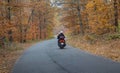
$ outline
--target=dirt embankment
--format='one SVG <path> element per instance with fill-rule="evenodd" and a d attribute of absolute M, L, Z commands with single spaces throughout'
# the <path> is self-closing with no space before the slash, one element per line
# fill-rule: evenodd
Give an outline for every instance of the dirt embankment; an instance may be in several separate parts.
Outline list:
<path fill-rule="evenodd" d="M 87 38 L 86 40 L 86 37 L 81 38 L 80 36 L 75 36 L 71 38 L 69 38 L 67 42 L 71 45 L 75 47 L 79 48 L 86 51 L 96 55 L 105 56 L 103 57 L 109 58 L 115 61 L 120 62 L 120 39 L 109 40 L 99 39 L 92 41 L 94 40 L 90 40 Z"/>

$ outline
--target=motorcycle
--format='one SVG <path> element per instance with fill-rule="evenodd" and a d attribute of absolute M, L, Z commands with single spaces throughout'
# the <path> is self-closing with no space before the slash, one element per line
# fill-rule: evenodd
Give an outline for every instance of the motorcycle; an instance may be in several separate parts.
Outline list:
<path fill-rule="evenodd" d="M 59 40 L 58 38 L 58 46 L 61 48 L 59 49 L 63 49 L 66 45 L 65 40 L 64 38 L 60 38 Z"/>

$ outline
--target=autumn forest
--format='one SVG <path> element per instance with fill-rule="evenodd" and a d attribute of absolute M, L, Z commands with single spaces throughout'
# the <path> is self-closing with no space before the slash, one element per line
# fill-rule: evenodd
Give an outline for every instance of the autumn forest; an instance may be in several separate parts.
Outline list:
<path fill-rule="evenodd" d="M 54 10 L 50 5 L 49 1 L 41 0 L 1 0 L 0 3 L 0 39 L 2 44 L 2 42 L 7 43 L 16 42 L 20 42 L 22 43 L 27 41 L 28 40 L 36 40 L 43 39 L 47 38 L 48 35 L 51 36 L 51 32 L 54 25 L 53 18 L 54 20 L 54 12 L 53 12 Z"/>
<path fill-rule="evenodd" d="M 12 44 L 14 50 L 14 46 L 18 46 L 18 44 L 22 44 L 23 47 L 26 48 L 26 42 L 28 47 L 28 42 L 31 41 L 39 41 L 53 38 L 54 36 L 58 34 L 60 30 L 63 30 L 68 39 L 66 44 L 72 45 L 75 47 L 83 48 L 83 50 L 99 55 L 101 55 L 114 60 L 120 62 L 120 45 L 119 47 L 120 41 L 120 0 L 0 0 L 0 65 L 0 71 L 4 70 L 2 65 L 7 65 L 4 59 L 8 59 L 9 56 L 4 56 L 8 54 L 12 51 L 7 52 L 6 50 L 10 49 L 10 48 Z M 11 59 L 17 60 L 18 56 L 14 58 L 13 54 L 12 53 L 12 58 L 10 54 L 10 59 Z M 9 69 L 7 72 L 5 68 L 5 72 L 2 73 L 9 73 Z M 30 47 L 32 45 L 30 44 L 29 44 Z"/>
<path fill-rule="evenodd" d="M 119 27 L 120 9 L 120 1 L 118 0 L 75 0 L 64 0 L 66 1 L 60 0 L 1 0 L 0 3 L 0 36 L 1 46 L 4 41 L 4 43 L 17 42 L 25 42 L 28 40 L 35 40 L 44 39 L 52 36 L 52 32 L 55 25 L 56 25 L 55 21 L 58 15 L 60 18 L 59 23 L 63 25 L 64 25 L 65 28 L 68 28 L 68 32 L 71 34 L 82 34 L 80 35 L 89 34 L 96 34 L 100 35 L 108 33 L 119 32 Z M 61 12 L 57 15 L 54 15 L 58 12 Z M 59 4 L 62 7 L 58 7 Z"/>

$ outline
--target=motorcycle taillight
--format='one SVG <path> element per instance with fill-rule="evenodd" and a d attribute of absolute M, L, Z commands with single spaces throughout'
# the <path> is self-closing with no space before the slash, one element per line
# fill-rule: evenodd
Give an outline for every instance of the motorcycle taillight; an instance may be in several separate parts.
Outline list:
<path fill-rule="evenodd" d="M 61 43 L 65 42 L 65 40 L 59 40 L 60 44 Z"/>

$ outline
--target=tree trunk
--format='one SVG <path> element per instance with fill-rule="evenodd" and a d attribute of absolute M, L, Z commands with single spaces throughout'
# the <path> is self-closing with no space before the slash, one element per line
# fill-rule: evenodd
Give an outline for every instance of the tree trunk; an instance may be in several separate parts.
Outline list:
<path fill-rule="evenodd" d="M 117 28 L 118 26 L 118 11 L 117 0 L 114 0 L 114 18 L 115 16 L 114 21 L 115 21 L 114 24 Z"/>
<path fill-rule="evenodd" d="M 12 8 L 8 7 L 8 19 L 10 23 L 11 15 L 11 9 Z M 10 0 L 8 0 L 8 5 L 10 2 Z"/>
<path fill-rule="evenodd" d="M 78 6 L 78 15 L 79 19 L 80 29 L 81 35 L 84 35 L 83 25 L 82 21 L 81 14 L 80 2 L 81 1 L 77 0 Z"/>

